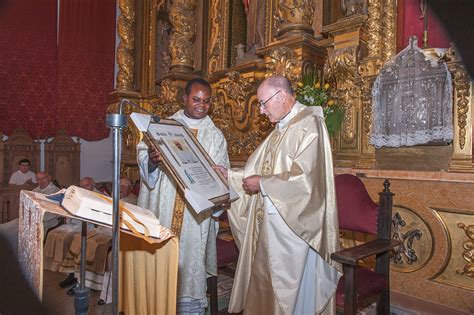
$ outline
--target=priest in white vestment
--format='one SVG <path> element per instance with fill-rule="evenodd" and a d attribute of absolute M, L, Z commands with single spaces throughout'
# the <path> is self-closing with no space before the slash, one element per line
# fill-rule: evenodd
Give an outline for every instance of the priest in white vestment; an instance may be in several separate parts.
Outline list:
<path fill-rule="evenodd" d="M 140 142 L 137 149 L 138 163 L 140 168 L 141 186 L 138 201 L 139 206 L 152 210 L 160 220 L 161 225 L 171 228 L 173 224 L 173 212 L 178 211 L 184 211 L 179 239 L 179 261 L 177 303 L 177 314 L 203 314 L 207 305 L 206 291 L 207 287 L 206 280 L 209 275 L 217 275 L 215 238 L 217 234 L 217 223 L 212 217 L 212 211 L 205 211 L 198 214 L 186 204 L 185 210 L 183 200 L 177 192 L 177 184 L 170 175 L 165 172 L 165 168 L 158 163 L 162 160 L 157 150 L 147 148 L 146 143 Z M 215 163 L 219 165 L 229 165 L 226 141 L 222 133 L 214 124 L 207 114 L 211 104 L 211 88 L 208 82 L 199 78 L 190 80 L 187 84 L 184 98 L 184 110 L 180 110 L 170 117 L 178 121 L 197 133 L 197 139 Z M 160 281 L 160 279 L 147 279 L 147 281 Z M 182 209 L 178 209 L 181 205 Z"/>
<path fill-rule="evenodd" d="M 335 293 L 340 273 L 330 258 L 330 254 L 338 250 L 338 222 L 332 161 L 330 144 L 321 107 L 307 107 L 295 101 L 295 97 L 289 81 L 285 77 L 273 76 L 263 82 L 257 92 L 261 113 L 266 115 L 271 122 L 276 124 L 275 128 L 249 158 L 244 168 L 227 170 L 221 167 L 217 167 L 228 179 L 233 188 L 237 190 L 240 198 L 232 203 L 228 215 L 232 231 L 240 251 L 228 312 L 233 313 L 243 312 L 247 314 L 335 314 Z"/>

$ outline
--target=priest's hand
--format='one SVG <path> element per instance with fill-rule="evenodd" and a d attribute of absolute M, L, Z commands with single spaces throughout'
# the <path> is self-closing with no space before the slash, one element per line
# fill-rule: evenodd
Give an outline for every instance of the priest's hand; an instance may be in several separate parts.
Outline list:
<path fill-rule="evenodd" d="M 157 166 L 157 165 L 162 163 L 163 161 L 160 152 L 155 147 L 151 146 L 149 146 L 148 149 L 149 159 L 152 165 Z"/>
<path fill-rule="evenodd" d="M 214 167 L 213 165 L 213 169 L 218 172 L 222 174 L 225 178 L 227 181 L 228 177 L 228 172 L 227 168 L 224 167 L 219 165 L 215 165 Z"/>
<path fill-rule="evenodd" d="M 257 175 L 253 175 L 243 179 L 243 183 L 242 186 L 244 190 L 245 190 L 247 194 L 254 194 L 258 192 L 260 192 L 260 182 L 261 176 Z"/>

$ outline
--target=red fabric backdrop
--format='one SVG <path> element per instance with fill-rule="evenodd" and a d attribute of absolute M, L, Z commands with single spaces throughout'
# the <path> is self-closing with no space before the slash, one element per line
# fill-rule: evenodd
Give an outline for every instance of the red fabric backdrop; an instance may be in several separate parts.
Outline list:
<path fill-rule="evenodd" d="M 47 138 L 55 135 L 59 129 L 65 129 L 70 136 L 78 136 L 87 140 L 99 140 L 108 136 L 109 131 L 105 126 L 105 117 L 108 94 L 113 90 L 115 26 L 115 0 L 61 0 L 58 37 L 57 0 L 17 0 L 9 1 L 0 18 L 0 59 L 2 63 L 0 70 L 0 127 L 2 132 L 9 136 L 14 128 L 25 127 L 33 138 Z"/>
<path fill-rule="evenodd" d="M 22 127 L 28 129 L 31 135 L 36 138 L 44 138 L 55 132 L 55 126 L 59 118 L 57 108 L 57 55 L 56 34 L 57 0 L 19 0 L 17 1 L 8 1 L 1 14 L 0 21 L 0 130 L 9 136 L 15 128 Z"/>
<path fill-rule="evenodd" d="M 398 0 L 398 20 L 397 31 L 398 35 L 397 40 L 397 51 L 401 50 L 408 45 L 409 37 L 415 35 L 418 37 L 418 43 L 419 47 L 422 47 L 423 33 L 423 20 L 421 17 L 420 4 L 420 0 Z M 428 7 L 428 46 L 436 48 L 446 48 L 450 46 L 450 39 L 443 26 Z"/>

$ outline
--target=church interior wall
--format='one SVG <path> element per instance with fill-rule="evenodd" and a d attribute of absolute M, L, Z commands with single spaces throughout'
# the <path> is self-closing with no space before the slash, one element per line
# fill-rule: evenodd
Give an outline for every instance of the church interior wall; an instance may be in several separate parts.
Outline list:
<path fill-rule="evenodd" d="M 453 57 L 449 66 L 454 82 L 453 102 L 455 136 L 453 142 L 442 145 L 376 149 L 367 141 L 372 125 L 370 89 L 381 68 L 401 47 L 397 47 L 397 3 L 404 2 L 390 0 L 316 1 L 322 12 L 315 12 L 309 28 L 297 28 L 304 24 L 289 21 L 290 12 L 280 8 L 278 22 L 275 16 L 279 3 L 288 1 L 265 0 L 266 8 L 264 13 L 263 44 L 254 51 L 238 50 L 237 44 L 245 44 L 248 28 L 242 1 L 222 0 L 199 1 L 188 7 L 183 3 L 164 1 L 158 7 L 154 1 L 139 1 L 123 0 L 117 10 L 117 28 L 115 76 L 115 90 L 111 96 L 109 111 L 115 111 L 119 99 L 128 98 L 165 118 L 180 108 L 183 85 L 188 79 L 202 74 L 210 81 L 215 99 L 211 115 L 216 124 L 221 128 L 229 144 L 229 153 L 233 165 L 241 165 L 273 127 L 258 111 L 256 88 L 267 76 L 274 74 L 284 75 L 295 83 L 305 71 L 314 70 L 337 89 L 334 97 L 347 104 L 346 118 L 341 131 L 332 140 L 336 173 L 352 173 L 362 178 L 375 201 L 385 178 L 391 179 L 394 200 L 398 237 L 403 237 L 406 247 L 414 250 L 415 256 L 401 254 L 399 264 L 392 264 L 391 289 L 397 292 L 437 304 L 442 304 L 457 310 L 470 312 L 474 309 L 473 254 L 469 247 L 473 240 L 474 213 L 472 192 L 474 188 L 472 84 L 459 59 Z M 80 175 L 93 177 L 97 181 L 110 181 L 112 177 L 112 140 L 110 136 L 100 141 L 79 140 L 81 144 Z M 142 136 L 130 123 L 124 134 L 122 175 L 138 180 L 135 147 Z M 196 25 L 171 23 L 169 17 L 172 10 L 179 16 L 181 9 L 192 11 Z M 169 52 L 183 48 L 175 45 L 173 36 L 187 40 L 191 48 L 181 60 Z M 344 2 L 351 14 L 343 14 L 341 6 Z M 195 27 L 196 36 L 190 36 L 189 27 Z M 280 36 L 284 25 L 290 31 Z M 44 146 L 40 166 L 44 168 Z M 309 1 L 296 0 L 300 6 Z M 301 23 L 309 17 L 301 15 Z"/>
<path fill-rule="evenodd" d="M 255 51 L 248 50 L 245 44 L 250 29 L 240 1 L 210 0 L 207 23 L 197 18 L 196 33 L 209 29 L 209 34 L 201 34 L 202 42 L 194 42 L 194 56 L 187 56 L 188 60 L 180 61 L 168 53 L 175 48 L 171 37 L 176 28 L 180 28 L 182 38 L 189 38 L 188 25 L 173 25 L 164 23 L 171 7 L 167 2 L 159 9 L 150 7 L 147 13 L 157 17 L 158 22 L 149 21 L 138 27 L 146 31 L 153 45 L 147 46 L 153 60 L 134 59 L 144 67 L 134 76 L 136 80 L 156 80 L 156 95 L 136 95 L 136 101 L 162 116 L 168 115 L 180 108 L 180 94 L 187 79 L 202 74 L 210 81 L 215 99 L 211 115 L 217 126 L 221 128 L 229 144 L 229 153 L 233 166 L 242 165 L 250 154 L 273 127 L 257 111 L 256 87 L 266 77 L 273 74 L 284 75 L 295 83 L 307 70 L 314 70 L 336 89 L 334 97 L 347 104 L 347 117 L 340 133 L 332 139 L 336 173 L 353 173 L 363 178 L 375 201 L 383 178 L 392 180 L 397 212 L 407 224 L 397 232 L 408 234 L 417 229 L 424 231 L 423 236 L 412 243 L 420 257 L 408 267 L 406 256 L 402 267 L 393 265 L 391 288 L 396 292 L 462 311 L 473 310 L 474 291 L 469 271 L 463 271 L 463 267 L 470 268 L 462 244 L 471 240 L 467 230 L 456 225 L 467 227 L 474 224 L 473 200 L 469 192 L 473 187 L 472 135 L 471 84 L 462 71 L 462 63 L 456 58 L 452 59 L 449 68 L 454 77 L 454 118 L 455 137 L 453 143 L 377 150 L 368 141 L 371 129 L 371 87 L 382 66 L 402 48 L 397 46 L 397 17 L 402 1 L 385 0 L 315 1 L 322 12 L 314 12 L 312 19 L 305 15 L 296 15 L 300 20 L 291 20 L 293 16 L 278 1 L 266 0 L 262 13 L 260 28 L 262 43 Z M 131 126 L 126 142 L 124 173 L 138 175 L 134 163 L 134 146 L 141 136 Z M 202 12 L 182 4 L 186 10 L 192 10 L 198 18 Z M 162 40 L 163 29 L 169 30 L 170 38 Z M 297 1 L 300 7 L 307 5 L 307 1 Z M 449 237 L 460 242 L 448 244 Z M 402 283 L 410 283 L 409 288 L 404 288 Z M 133 91 L 121 91 L 124 96 Z M 419 277 L 423 278 L 420 284 L 415 281 Z M 447 299 L 435 299 L 444 295 Z M 238 43 L 243 45 L 239 52 Z"/>

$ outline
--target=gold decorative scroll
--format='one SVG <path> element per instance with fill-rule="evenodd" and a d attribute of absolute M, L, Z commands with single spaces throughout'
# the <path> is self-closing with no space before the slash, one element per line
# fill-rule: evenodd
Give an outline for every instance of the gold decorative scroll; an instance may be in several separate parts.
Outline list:
<path fill-rule="evenodd" d="M 178 91 L 179 89 L 176 83 L 169 79 L 164 79 L 161 83 L 160 87 L 160 91 L 158 99 L 158 104 L 153 104 L 153 111 L 161 117 L 168 117 L 175 113 L 181 108 L 181 104 L 178 98 Z"/>
<path fill-rule="evenodd" d="M 381 48 L 382 56 L 382 60 L 385 61 L 389 60 L 395 54 L 396 50 L 396 16 L 396 0 L 385 0 L 383 9 L 382 22 L 382 35 L 383 41 L 381 41 L 382 45 L 382 50 Z"/>
<path fill-rule="evenodd" d="M 267 71 L 265 76 L 268 77 L 275 74 L 286 77 L 295 84 L 301 72 L 301 64 L 296 58 L 294 51 L 291 49 L 285 46 L 274 49 L 270 54 L 270 58 L 271 62 L 267 66 Z"/>
<path fill-rule="evenodd" d="M 280 37 L 291 34 L 307 33 L 312 35 L 314 32 L 312 28 L 314 13 L 314 1 L 310 0 L 278 0 L 275 15 L 277 37 Z"/>
<path fill-rule="evenodd" d="M 454 71 L 452 71 L 453 76 L 453 80 L 455 92 L 455 100 L 457 116 L 457 122 L 459 138 L 459 145 L 462 151 L 464 148 L 466 141 L 466 135 L 467 117 L 469 110 L 470 86 L 470 82 L 469 77 L 465 69 L 461 64 L 457 64 Z"/>
<path fill-rule="evenodd" d="M 381 50 L 381 45 L 382 45 L 380 36 L 381 24 L 381 18 L 380 13 L 381 9 L 380 0 L 369 0 L 368 11 L 367 29 L 368 39 L 368 44 L 367 42 L 368 50 L 368 57 L 379 57 Z"/>
<path fill-rule="evenodd" d="M 223 69 L 223 57 L 222 55 L 224 42 L 222 37 L 223 35 L 223 31 L 222 27 L 224 24 L 223 22 L 225 18 L 222 13 L 225 2 L 224 0 L 211 0 L 210 15 L 210 27 L 208 53 L 209 57 L 208 70 L 209 75 L 211 75 L 217 71 Z"/>
<path fill-rule="evenodd" d="M 363 138 L 363 144 L 366 150 L 371 150 L 372 147 L 369 142 L 373 122 L 372 117 L 372 98 L 371 89 L 373 81 L 368 79 L 363 81 L 362 87 L 362 91 L 361 96 L 362 104 Z"/>
<path fill-rule="evenodd" d="M 267 135 L 272 126 L 264 116 L 259 114 L 259 109 L 257 104 L 256 89 L 258 84 L 253 77 L 243 77 L 239 72 L 231 71 L 219 83 L 215 85 L 215 93 L 217 100 L 213 103 L 213 107 L 211 116 L 216 125 L 222 130 L 228 143 L 229 154 L 232 160 L 242 160 L 250 155 Z"/>
<path fill-rule="evenodd" d="M 117 61 L 118 65 L 117 84 L 117 90 L 128 91 L 133 90 L 134 74 L 134 56 L 135 44 L 134 25 L 135 21 L 134 0 L 119 0 L 119 5 L 120 13 L 117 24 L 117 30 L 120 40 L 117 50 Z"/>
<path fill-rule="evenodd" d="M 170 7 L 169 16 L 170 22 L 172 25 L 169 47 L 171 58 L 171 70 L 175 70 L 185 72 L 190 72 L 194 70 L 194 43 L 196 35 L 196 25 L 194 19 L 194 12 L 196 5 L 196 0 L 175 0 Z"/>
<path fill-rule="evenodd" d="M 457 274 L 463 275 L 474 278 L 474 224 L 466 225 L 465 223 L 459 222 L 457 225 L 458 228 L 463 229 L 466 235 L 467 239 L 463 241 L 462 246 L 462 255 L 461 253 L 462 259 L 467 263 L 456 271 Z"/>
<path fill-rule="evenodd" d="M 346 143 L 352 143 L 355 136 L 355 112 L 354 103 L 357 98 L 357 88 L 355 84 L 356 69 L 357 59 L 356 54 L 357 48 L 354 46 L 345 48 L 334 51 L 328 59 L 325 69 L 325 75 L 328 79 L 336 88 L 334 94 L 335 98 L 339 100 L 345 107 L 345 114 L 342 129 L 342 137 Z"/>

